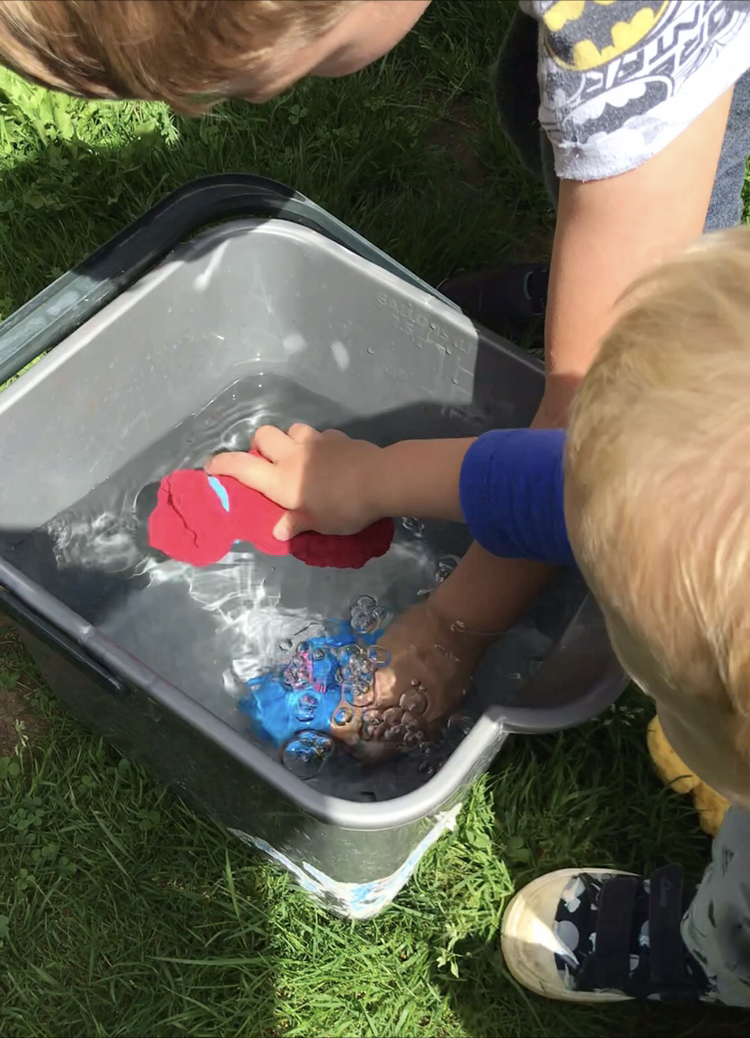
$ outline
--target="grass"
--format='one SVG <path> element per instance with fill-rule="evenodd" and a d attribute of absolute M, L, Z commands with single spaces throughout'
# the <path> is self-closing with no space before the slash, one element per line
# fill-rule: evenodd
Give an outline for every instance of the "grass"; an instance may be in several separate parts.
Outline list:
<path fill-rule="evenodd" d="M 506 973 L 494 944 L 502 908 L 514 889 L 542 871 L 573 864 L 648 868 L 669 859 L 680 861 L 697 878 L 710 850 L 689 804 L 658 784 L 645 748 L 646 704 L 634 694 L 581 730 L 511 744 L 475 789 L 455 833 L 439 842 L 393 907 L 373 922 L 353 925 L 322 914 L 281 875 L 161 788 L 151 776 L 87 734 L 59 711 L 11 628 L 0 627 L 0 1034 L 7 1038 L 171 1036 L 442 1036 L 513 1036 L 745 1035 L 745 1016 L 714 1010 L 680 1012 L 659 1007 L 569 1008 L 534 998 L 518 988 Z M 226 171 L 253 171 L 287 182 L 308 195 L 431 282 L 455 268 L 545 254 L 552 225 L 542 190 L 522 173 L 494 126 L 487 74 L 511 5 L 438 1 L 417 31 L 386 61 L 348 81 L 307 83 L 264 108 L 233 104 L 198 122 L 179 120 L 160 106 L 85 104 L 47 95 L 0 73 L 0 310 L 6 315 L 172 189 L 196 176 Z"/>

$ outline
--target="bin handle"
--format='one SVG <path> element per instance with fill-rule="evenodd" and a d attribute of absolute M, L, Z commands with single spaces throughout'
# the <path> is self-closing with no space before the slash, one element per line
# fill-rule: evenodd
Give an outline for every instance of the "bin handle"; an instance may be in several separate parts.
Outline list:
<path fill-rule="evenodd" d="M 287 220 L 317 231 L 351 251 L 457 309 L 438 292 L 302 194 L 276 181 L 250 174 L 227 174 L 196 179 L 170 193 L 158 204 L 113 237 L 82 262 L 49 285 L 0 324 L 0 386 L 43 353 L 52 348 L 133 283 L 185 238 L 212 222 L 240 216 L 252 216 Z"/>
<path fill-rule="evenodd" d="M 109 694 L 116 698 L 125 698 L 129 693 L 127 685 L 100 664 L 78 644 L 38 613 L 29 607 L 4 586 L 0 584 L 0 612 L 4 613 L 34 636 L 58 652 L 100 685 Z"/>

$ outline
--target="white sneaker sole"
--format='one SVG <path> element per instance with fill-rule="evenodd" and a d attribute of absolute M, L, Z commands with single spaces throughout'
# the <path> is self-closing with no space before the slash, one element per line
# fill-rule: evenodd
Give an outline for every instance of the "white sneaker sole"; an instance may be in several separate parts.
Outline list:
<path fill-rule="evenodd" d="M 605 879 L 617 875 L 634 875 L 620 870 L 569 868 L 546 874 L 528 884 L 514 896 L 504 914 L 501 927 L 501 950 L 508 969 L 517 982 L 530 991 L 548 999 L 578 1003 L 597 1004 L 630 1001 L 632 997 L 616 991 L 582 992 L 569 990 L 561 977 L 555 962 L 555 953 L 563 955 L 564 949 L 554 932 L 553 926 L 561 897 L 570 880 L 583 872 L 597 879 Z"/>

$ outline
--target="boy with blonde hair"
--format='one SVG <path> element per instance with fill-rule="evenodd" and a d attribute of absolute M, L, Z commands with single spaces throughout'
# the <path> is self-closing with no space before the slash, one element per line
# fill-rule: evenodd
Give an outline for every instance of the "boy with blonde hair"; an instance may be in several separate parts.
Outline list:
<path fill-rule="evenodd" d="M 750 150 L 750 3 L 727 0 L 522 0 L 495 73 L 501 120 L 526 166 L 545 177 L 557 212 L 551 267 L 507 267 L 443 287 L 470 315 L 494 328 L 502 317 L 516 323 L 544 315 L 546 389 L 533 425 L 538 437 L 506 436 L 502 450 L 509 461 L 505 479 L 523 487 L 526 505 L 500 537 L 480 495 L 471 526 L 481 537 L 430 600 L 389 627 L 394 664 L 431 688 L 433 719 L 462 691 L 487 640 L 511 623 L 540 589 L 550 572 L 545 561 L 568 561 L 570 550 L 560 509 L 546 527 L 529 503 L 536 476 L 562 487 L 559 454 L 571 399 L 614 319 L 616 299 L 653 263 L 674 253 L 706 228 L 724 228 L 739 222 L 746 157 Z M 426 0 L 0 0 L 0 62 L 41 84 L 85 97 L 163 99 L 182 112 L 197 114 L 221 97 L 270 98 L 306 75 L 339 76 L 360 70 L 395 46 L 430 5 Z M 646 898 L 653 919 L 663 907 L 674 924 L 676 901 L 661 878 L 649 888 L 620 880 L 599 884 L 585 880 L 607 925 L 594 935 L 607 971 L 580 945 L 557 959 L 569 966 L 571 992 L 558 976 L 546 941 L 507 921 L 534 899 L 521 893 L 505 920 L 505 948 L 542 949 L 533 969 L 523 972 L 519 955 L 508 959 L 522 982 L 553 997 L 593 998 L 590 987 L 648 988 L 626 976 L 628 953 L 623 927 Z M 716 843 L 725 909 L 734 904 L 738 922 L 714 927 L 721 948 L 695 976 L 715 972 L 723 978 L 710 989 L 725 1001 L 748 1005 L 748 897 L 732 885 L 731 851 L 722 852 L 724 834 L 736 848 L 733 860 L 746 865 L 750 841 L 745 813 L 731 810 Z M 641 966 L 657 987 L 696 993 L 698 986 L 686 983 L 681 944 L 671 924 L 654 945 L 652 966 Z M 612 632 L 624 660 L 630 648 L 626 635 L 634 606 L 622 588 L 612 606 Z M 491 441 L 450 456 L 469 483 L 492 459 Z M 696 596 L 697 561 L 668 605 L 709 602 Z M 653 640 L 660 653 L 667 646 L 670 619 L 656 602 Z M 705 556 L 703 564 L 736 586 L 738 570 Z M 689 700 L 696 710 L 709 698 L 730 704 L 728 672 L 723 674 L 725 699 L 705 692 Z M 541 919 L 558 900 L 554 878 L 538 908 Z M 289 451 L 278 430 L 263 435 L 269 451 Z M 597 574 L 584 545 L 575 547 L 596 591 Z M 694 655 L 711 679 L 711 666 L 688 640 L 678 648 Z M 724 661 L 733 674 L 743 672 L 738 649 Z M 581 934 L 582 922 L 564 918 L 557 928 Z M 646 669 L 653 659 L 649 639 L 638 643 Z M 667 717 L 671 671 L 664 676 L 663 709 Z M 701 734 L 706 740 L 720 722 L 709 706 L 710 724 Z M 721 733 L 740 717 L 727 706 Z M 569 898 L 590 915 L 591 896 Z M 461 495 L 454 490 L 450 514 L 461 515 Z M 424 500 L 428 511 L 446 505 L 440 497 Z M 637 958 L 647 963 L 647 939 L 643 936 Z M 737 518 L 724 496 L 728 529 Z M 669 734 L 679 744 L 682 713 Z M 658 369 L 662 345 L 656 342 L 651 363 Z M 660 534 L 669 561 L 668 522 Z M 681 514 L 672 524 L 691 523 L 693 514 Z M 294 434 L 312 443 L 313 433 L 297 429 Z M 717 592 L 716 609 L 730 608 Z M 546 528 L 548 542 L 531 535 Z M 243 473 L 252 483 L 258 468 Z"/>
<path fill-rule="evenodd" d="M 331 431 L 322 434 L 302 425 L 259 428 L 253 445 L 265 456 L 219 455 L 207 467 L 215 474 L 236 475 L 289 510 L 278 533 L 286 537 L 305 529 L 341 534 L 354 532 L 387 515 L 466 521 L 474 537 L 488 552 L 556 564 L 577 563 L 602 609 L 613 646 L 626 672 L 655 702 L 664 733 L 687 765 L 732 804 L 714 846 L 714 860 L 681 927 L 681 873 L 675 865 L 656 871 L 648 881 L 606 870 L 567 870 L 542 877 L 517 894 L 503 920 L 503 949 L 512 972 L 528 987 L 550 997 L 586 1002 L 631 997 L 687 1000 L 710 999 L 750 1007 L 750 525 L 750 229 L 740 228 L 706 238 L 636 282 L 573 402 L 567 437 L 561 429 L 493 430 L 476 439 L 401 442 L 384 448 Z M 413 674 L 412 657 L 396 654 L 376 682 L 380 709 L 395 709 Z M 438 681 L 437 692 L 427 683 L 431 721 L 459 704 L 461 690 Z M 459 612 L 451 645 L 460 652 L 467 632 Z"/>

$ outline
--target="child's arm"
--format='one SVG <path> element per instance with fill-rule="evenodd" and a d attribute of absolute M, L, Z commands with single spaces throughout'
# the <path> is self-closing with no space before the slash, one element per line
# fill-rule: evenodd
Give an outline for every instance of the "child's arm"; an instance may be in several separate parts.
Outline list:
<path fill-rule="evenodd" d="M 259 429 L 254 441 L 256 449 L 269 451 L 263 459 L 236 452 L 217 456 L 208 466 L 213 475 L 232 475 L 288 509 L 281 533 L 286 537 L 310 528 L 323 532 L 353 532 L 380 518 L 401 515 L 466 522 L 475 540 L 495 556 L 565 564 L 575 564 L 566 533 L 563 502 L 563 468 L 564 434 L 561 430 L 494 430 L 474 439 L 405 441 L 383 448 L 336 433 L 320 434 L 306 426 L 293 426 L 287 434 L 271 426 Z"/>
<path fill-rule="evenodd" d="M 373 472 L 373 485 L 383 489 L 380 505 L 388 515 L 413 515 L 420 518 L 440 518 L 466 522 L 475 540 L 490 554 L 502 558 L 526 559 L 550 563 L 575 564 L 566 533 L 563 503 L 563 467 L 564 435 L 562 430 L 503 429 L 489 432 L 473 440 L 404 441 L 382 450 Z"/>
<path fill-rule="evenodd" d="M 565 426 L 572 396 L 596 355 L 602 339 L 616 318 L 618 300 L 629 284 L 651 265 L 699 235 L 704 225 L 731 101 L 731 89 L 711 105 L 681 134 L 662 151 L 638 167 L 613 178 L 585 182 L 561 180 L 545 325 L 546 383 L 544 397 L 531 427 L 546 428 Z M 541 565 L 495 557 L 474 543 L 450 577 L 435 592 L 432 606 L 444 616 L 467 615 L 466 623 L 478 630 L 501 631 L 517 618 L 543 587 L 550 570 Z"/>
<path fill-rule="evenodd" d="M 561 180 L 545 324 L 546 389 L 537 424 L 565 424 L 568 406 L 576 389 L 595 357 L 602 339 L 614 322 L 620 297 L 631 284 L 649 268 L 701 235 L 705 222 L 732 96 L 731 89 L 697 117 L 694 122 L 663 150 L 635 169 L 606 179 L 583 182 Z"/>

